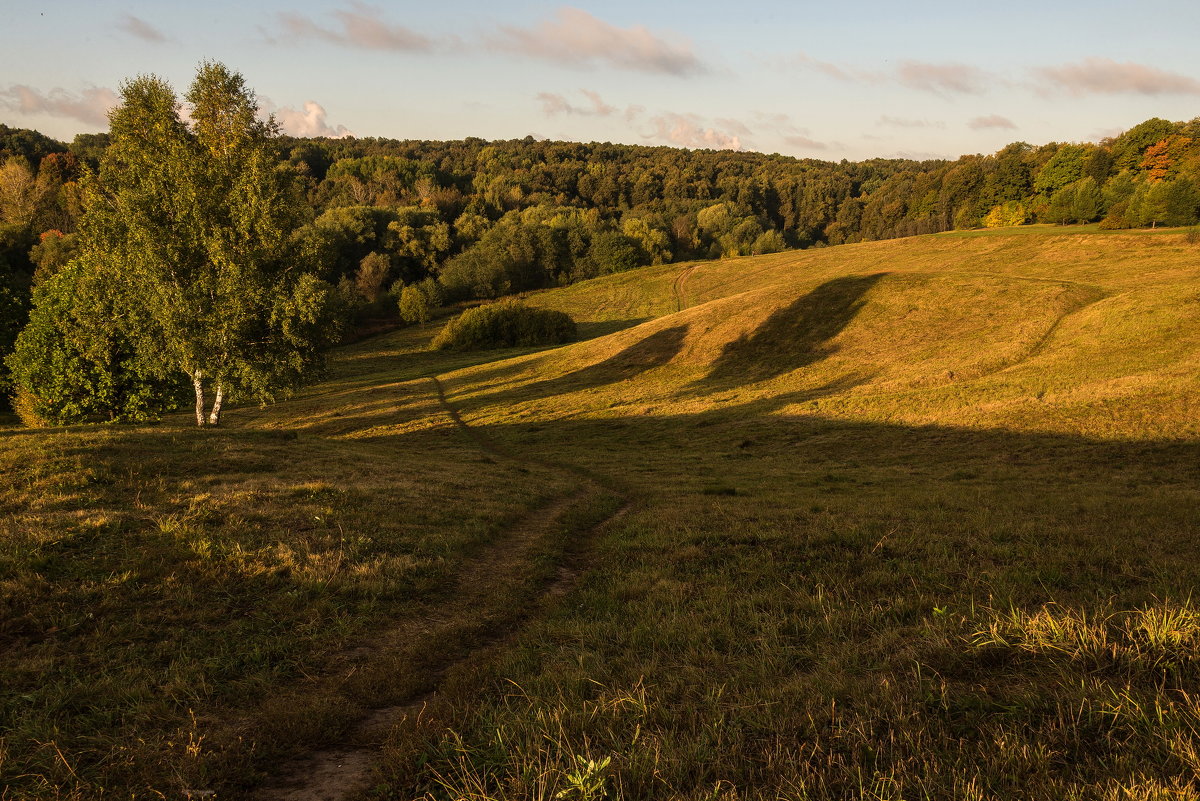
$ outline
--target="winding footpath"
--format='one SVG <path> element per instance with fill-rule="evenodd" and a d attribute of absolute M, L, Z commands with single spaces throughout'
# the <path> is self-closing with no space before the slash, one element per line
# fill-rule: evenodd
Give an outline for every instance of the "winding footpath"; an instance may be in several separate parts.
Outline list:
<path fill-rule="evenodd" d="M 388 663 L 388 669 L 421 671 L 421 688 L 403 703 L 369 711 L 338 744 L 299 755 L 280 767 L 278 774 L 255 794 L 255 798 L 279 801 L 346 801 L 370 790 L 374 765 L 389 731 L 406 716 L 420 713 L 450 669 L 479 657 L 481 652 L 516 636 L 530 620 L 545 613 L 576 586 L 584 569 L 578 551 L 561 558 L 548 579 L 530 575 L 530 566 L 541 544 L 561 541 L 567 513 L 577 506 L 600 501 L 603 495 L 618 498 L 620 506 L 602 518 L 571 532 L 570 541 L 583 548 L 632 508 L 630 498 L 616 482 L 582 467 L 515 454 L 465 422 L 446 397 L 444 386 L 436 377 L 431 379 L 441 407 L 458 429 L 489 455 L 525 466 L 539 466 L 567 472 L 579 480 L 572 492 L 527 512 L 486 547 L 466 559 L 458 572 L 452 601 L 376 634 L 371 642 L 343 655 L 351 674 L 365 661 Z M 530 599 L 515 610 L 501 602 L 516 595 Z M 445 654 L 439 661 L 430 663 L 428 653 Z"/>

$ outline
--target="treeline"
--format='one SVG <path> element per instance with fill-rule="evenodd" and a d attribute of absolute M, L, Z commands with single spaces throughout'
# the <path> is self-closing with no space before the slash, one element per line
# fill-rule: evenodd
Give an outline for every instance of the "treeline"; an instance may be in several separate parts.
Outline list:
<path fill-rule="evenodd" d="M 307 217 L 293 236 L 292 250 L 307 264 L 321 264 L 322 278 L 337 287 L 346 307 L 359 317 L 395 315 L 403 287 L 422 286 L 422 296 L 450 300 L 489 298 L 651 264 L 698 258 L 718 258 L 980 227 L 1097 222 L 1108 228 L 1192 225 L 1200 218 L 1200 119 L 1185 123 L 1152 119 L 1101 143 L 1012 144 L 992 155 L 968 155 L 954 161 L 875 160 L 838 163 L 755 153 L 525 140 L 493 142 L 473 138 L 447 142 L 374 139 L 272 139 L 278 171 L 289 178 Z M 8 350 L 23 321 L 31 287 L 64 266 L 75 254 L 82 174 L 96 170 L 109 142 L 106 134 L 81 135 L 67 145 L 32 131 L 0 127 L 0 351 Z"/>

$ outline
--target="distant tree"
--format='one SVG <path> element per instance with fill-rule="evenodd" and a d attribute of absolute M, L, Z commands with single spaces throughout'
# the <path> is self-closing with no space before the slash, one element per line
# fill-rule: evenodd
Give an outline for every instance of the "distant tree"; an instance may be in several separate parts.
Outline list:
<path fill-rule="evenodd" d="M 1070 210 L 1070 216 L 1075 222 L 1082 223 L 1092 222 L 1100 216 L 1103 206 L 1103 197 L 1100 189 L 1095 180 L 1090 175 L 1075 183 L 1072 187 Z"/>
<path fill-rule="evenodd" d="M 400 293 L 399 302 L 399 311 L 402 321 L 411 324 L 423 324 L 430 319 L 431 311 L 431 305 L 425 292 L 415 285 L 405 285 Z"/>
<path fill-rule="evenodd" d="M 1016 201 L 1010 201 L 996 206 L 983 218 L 983 225 L 988 228 L 995 228 L 1019 226 L 1025 224 L 1028 220 L 1028 213 L 1024 204 Z"/>
<path fill-rule="evenodd" d="M 755 255 L 760 255 L 781 252 L 787 249 L 787 243 L 782 233 L 774 229 L 770 229 L 761 234 L 754 242 L 751 248 L 751 253 Z"/>
<path fill-rule="evenodd" d="M 1065 144 L 1060 146 L 1054 155 L 1039 171 L 1034 182 L 1034 188 L 1038 193 L 1048 197 L 1081 178 L 1084 171 L 1084 165 L 1088 149 L 1082 145 Z"/>
<path fill-rule="evenodd" d="M 76 135 L 69 147 L 69 151 L 82 164 L 94 171 L 99 170 L 99 165 L 104 153 L 111 141 L 108 133 L 87 134 L 82 133 Z"/>
<path fill-rule="evenodd" d="M 367 303 L 372 303 L 377 300 L 383 289 L 391 269 L 390 262 L 386 255 L 376 252 L 372 252 L 363 258 L 355 277 L 355 287 L 360 297 Z"/>
<path fill-rule="evenodd" d="M 1155 228 L 1159 225 L 1173 226 L 1185 226 L 1195 223 L 1200 205 L 1200 191 L 1187 177 L 1150 183 L 1139 184 L 1129 203 L 1126 217 L 1131 225 Z"/>
<path fill-rule="evenodd" d="M 672 257 L 670 239 L 666 231 L 654 226 L 644 218 L 627 216 L 622 219 L 621 232 L 626 236 L 635 239 L 650 264 L 662 264 L 670 261 Z"/>
<path fill-rule="evenodd" d="M 437 208 L 409 206 L 395 209 L 396 218 L 388 224 L 388 242 L 390 250 L 400 267 L 400 276 L 407 281 L 416 281 L 429 274 L 440 264 L 451 249 L 452 241 L 449 225 L 443 222 Z"/>
<path fill-rule="evenodd" d="M 30 258 L 36 266 L 34 281 L 39 282 L 58 271 L 68 263 L 76 254 L 78 250 L 78 237 L 74 234 L 65 234 L 55 228 L 44 232 L 40 235 L 38 244 L 32 247 L 29 254 Z"/>
<path fill-rule="evenodd" d="M 589 257 L 600 274 L 621 272 L 636 268 L 648 263 L 649 259 L 635 238 L 613 231 L 601 233 L 593 237 L 588 252 Z"/>
<path fill-rule="evenodd" d="M 45 198 L 45 194 L 39 186 L 34 172 L 23 158 L 10 158 L 0 166 L 0 222 L 27 227 L 31 226 Z"/>
<path fill-rule="evenodd" d="M 53 153 L 66 151 L 66 147 L 63 143 L 30 129 L 13 128 L 0 123 L 0 162 L 13 158 L 19 158 L 31 165 L 36 165 L 46 156 Z"/>
<path fill-rule="evenodd" d="M 1109 142 L 1108 145 L 1113 154 L 1114 168 L 1118 171 L 1125 169 L 1136 169 L 1141 162 L 1147 149 L 1174 133 L 1177 126 L 1169 121 L 1158 118 L 1152 118 L 1135 126 Z"/>

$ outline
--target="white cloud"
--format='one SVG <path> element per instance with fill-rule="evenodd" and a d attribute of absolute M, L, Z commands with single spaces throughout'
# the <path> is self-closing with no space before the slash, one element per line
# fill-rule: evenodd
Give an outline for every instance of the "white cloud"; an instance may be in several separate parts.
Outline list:
<path fill-rule="evenodd" d="M 923 119 L 892 117 L 893 116 L 883 115 L 878 120 L 876 125 L 882 127 L 903 128 L 907 129 L 918 128 L 933 128 L 944 129 L 946 126 L 945 122 L 939 121 L 931 121 Z"/>
<path fill-rule="evenodd" d="M 103 87 L 90 87 L 77 94 L 57 87 L 45 93 L 25 85 L 12 85 L 8 89 L 0 90 L 0 108 L 25 114 L 40 114 L 77 120 L 90 125 L 107 127 L 108 122 L 107 113 L 121 102 L 113 90 Z"/>
<path fill-rule="evenodd" d="M 999 80 L 993 75 L 976 67 L 959 63 L 930 63 L 906 59 L 890 70 L 870 70 L 818 60 L 804 53 L 799 53 L 775 63 L 791 68 L 797 67 L 818 72 L 841 81 L 871 85 L 898 84 L 914 90 L 929 92 L 940 95 L 957 94 L 980 94 L 986 91 L 990 84 Z"/>
<path fill-rule="evenodd" d="M 381 8 L 354 0 L 347 9 L 340 9 L 333 12 L 338 22 L 338 27 L 323 26 L 303 15 L 293 12 L 281 12 L 279 18 L 285 33 L 289 38 L 304 39 L 317 39 L 353 48 L 417 52 L 430 51 L 434 44 L 431 39 L 406 27 L 387 21 Z"/>
<path fill-rule="evenodd" d="M 1063 91 L 1074 95 L 1093 94 L 1138 94 L 1150 96 L 1169 94 L 1200 95 L 1200 79 L 1132 62 L 1118 62 L 1105 58 L 1089 58 L 1080 62 L 1051 67 L 1034 68 L 1033 72 L 1046 88 Z"/>
<path fill-rule="evenodd" d="M 828 150 L 831 144 L 812 138 L 810 129 L 797 125 L 789 114 L 776 112 L 755 112 L 754 116 L 759 126 L 779 136 L 781 140 L 790 147 L 805 150 Z"/>
<path fill-rule="evenodd" d="M 959 63 L 936 64 L 914 61 L 905 61 L 898 66 L 895 73 L 896 81 L 909 88 L 941 95 L 950 94 L 980 94 L 986 90 L 990 77 L 987 73 L 977 68 Z"/>
<path fill-rule="evenodd" d="M 581 88 L 580 92 L 587 100 L 589 105 L 583 106 L 574 105 L 561 94 L 545 92 L 540 93 L 535 97 L 542 105 L 542 112 L 549 116 L 560 114 L 588 116 L 611 116 L 619 109 L 604 102 L 599 93 Z"/>
<path fill-rule="evenodd" d="M 789 145 L 796 148 L 814 150 L 826 150 L 829 146 L 828 144 L 811 138 L 802 134 L 794 134 L 792 135 L 785 135 L 782 139 Z"/>
<path fill-rule="evenodd" d="M 746 149 L 740 137 L 733 133 L 705 125 L 702 117 L 694 114 L 683 114 L 669 112 L 653 117 L 650 121 L 654 126 L 654 131 L 643 136 L 648 139 L 654 139 L 684 147 L 693 148 L 740 151 Z"/>
<path fill-rule="evenodd" d="M 118 25 L 119 29 L 135 37 L 151 43 L 164 43 L 168 41 L 168 37 L 156 28 L 141 18 L 127 13 L 122 16 Z"/>
<path fill-rule="evenodd" d="M 501 26 L 501 34 L 490 39 L 492 48 L 571 66 L 584 67 L 599 63 L 636 71 L 677 75 L 699 74 L 706 71 L 689 44 L 682 42 L 673 43 L 639 25 L 626 28 L 616 27 L 580 9 L 562 6 L 556 13 L 555 18 L 529 28 Z"/>
<path fill-rule="evenodd" d="M 1009 119 L 1000 115 L 990 115 L 973 118 L 967 123 L 968 127 L 974 130 L 993 129 L 1017 129 L 1018 126 Z"/>
<path fill-rule="evenodd" d="M 260 109 L 263 114 L 273 113 L 283 133 L 297 137 L 308 137 L 347 138 L 355 135 L 343 125 L 332 126 L 327 123 L 327 113 L 324 107 L 315 101 L 309 100 L 303 104 L 303 109 L 299 110 L 289 106 L 277 107 L 268 99 L 260 97 Z"/>

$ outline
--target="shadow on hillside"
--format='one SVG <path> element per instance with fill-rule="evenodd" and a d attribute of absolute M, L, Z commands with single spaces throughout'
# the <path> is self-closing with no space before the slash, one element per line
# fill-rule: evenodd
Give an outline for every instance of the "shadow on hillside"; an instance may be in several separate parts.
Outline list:
<path fill-rule="evenodd" d="M 521 402 L 536 400 L 592 387 L 625 381 L 671 362 L 682 350 L 689 326 L 679 325 L 658 331 L 636 342 L 614 355 L 598 363 L 549 379 L 519 385 L 513 388 L 489 386 L 489 390 L 478 398 L 488 403 Z M 496 369 L 472 374 L 472 383 L 493 385 L 524 370 L 524 365 L 500 365 Z"/>
<path fill-rule="evenodd" d="M 1190 499 L 1200 490 L 1200 440 L 1102 440 L 1077 435 L 861 422 L 779 412 L 800 396 L 787 395 L 687 414 L 559 419 L 472 426 L 481 434 L 532 461 L 576 464 L 627 484 L 634 496 L 668 511 L 676 498 L 717 494 L 753 517 L 772 508 L 780 521 L 835 501 L 851 514 L 888 516 L 863 544 L 863 554 L 875 557 L 888 530 L 930 530 L 936 540 L 912 546 L 912 560 L 936 559 L 938 553 L 961 552 L 955 574 L 944 578 L 958 590 L 971 587 L 990 593 L 989 582 L 1002 576 L 1020 601 L 1041 603 L 1058 591 L 1160 595 L 1200 581 L 1200 531 Z M 390 457 L 419 471 L 421 456 L 478 447 L 451 424 L 425 388 L 413 387 L 398 415 L 440 415 L 436 426 L 377 433 L 345 444 L 306 432 L 238 430 L 200 432 L 167 424 L 156 429 L 111 427 L 121 435 L 97 441 L 67 437 L 57 443 L 62 458 L 86 460 L 95 474 L 86 487 L 63 497 L 61 504 L 84 502 L 85 490 L 103 491 L 118 478 L 130 487 L 152 480 L 167 497 L 188 498 L 200 489 L 215 493 L 227 480 L 255 473 L 275 482 L 293 466 L 315 458 L 332 468 Z M 342 417 L 337 425 L 365 428 L 380 422 L 378 413 Z M 796 540 L 796 570 L 804 570 L 805 544 Z M 462 470 L 491 470 L 490 462 L 462 462 Z M 479 398 L 454 403 L 469 418 Z M 821 388 L 826 392 L 844 391 L 844 383 Z M 429 481 L 454 481 L 444 472 Z M 909 509 L 903 502 L 908 496 L 920 503 Z"/>
<path fill-rule="evenodd" d="M 747 383 L 763 381 L 812 364 L 830 356 L 834 350 L 828 343 L 850 323 L 864 305 L 864 295 L 888 273 L 879 273 L 874 275 L 843 277 L 824 283 L 786 307 L 776 311 L 753 333 L 728 343 L 715 361 L 705 381 Z"/>
<path fill-rule="evenodd" d="M 590 322 L 582 322 L 577 324 L 578 336 L 576 341 L 584 341 L 609 335 L 641 324 L 653 319 L 652 317 L 636 318 Z"/>

